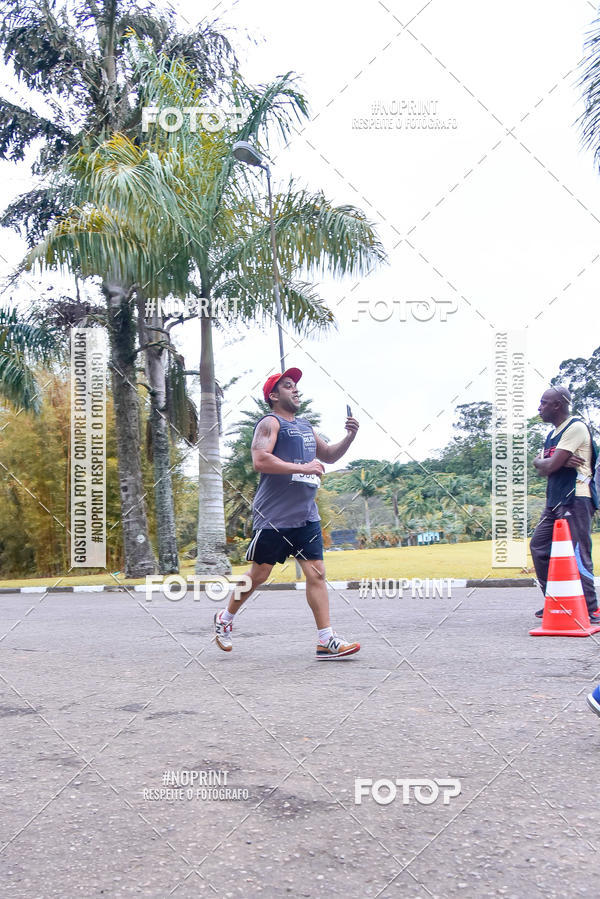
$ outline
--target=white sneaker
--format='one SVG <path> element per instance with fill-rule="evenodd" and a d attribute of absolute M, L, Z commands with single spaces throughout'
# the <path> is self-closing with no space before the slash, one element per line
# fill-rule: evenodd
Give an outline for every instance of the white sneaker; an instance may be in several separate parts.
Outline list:
<path fill-rule="evenodd" d="M 349 643 L 335 633 L 326 644 L 318 643 L 316 649 L 316 658 L 321 660 L 330 659 L 337 659 L 352 655 L 360 650 L 360 644 L 356 642 Z"/>
<path fill-rule="evenodd" d="M 233 623 L 233 621 L 226 622 L 221 620 L 221 614 L 224 609 L 215 613 L 214 619 L 215 631 L 215 642 L 220 649 L 226 652 L 231 652 L 233 647 L 231 635 Z"/>

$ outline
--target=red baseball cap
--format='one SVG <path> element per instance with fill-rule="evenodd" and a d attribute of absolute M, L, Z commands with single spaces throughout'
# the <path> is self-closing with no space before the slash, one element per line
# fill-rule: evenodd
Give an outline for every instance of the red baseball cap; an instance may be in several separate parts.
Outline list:
<path fill-rule="evenodd" d="M 293 367 L 288 369 L 282 374 L 278 373 L 270 376 L 263 385 L 263 395 L 266 403 L 268 401 L 270 394 L 281 379 L 287 376 L 291 378 L 296 383 L 302 378 L 302 371 L 297 368 Z"/>

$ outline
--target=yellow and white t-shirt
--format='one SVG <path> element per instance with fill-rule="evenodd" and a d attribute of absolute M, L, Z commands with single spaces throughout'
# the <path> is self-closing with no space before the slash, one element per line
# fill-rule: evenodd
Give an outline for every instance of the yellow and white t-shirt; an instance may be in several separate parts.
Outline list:
<path fill-rule="evenodd" d="M 577 476 L 575 496 L 591 497 L 589 483 L 592 473 L 592 448 L 590 435 L 587 426 L 581 421 L 576 421 L 567 428 L 557 445 L 556 449 L 563 449 L 581 457 L 586 461 L 577 468 Z M 553 430 L 551 435 L 554 439 L 576 416 L 569 416 L 569 418 Z"/>

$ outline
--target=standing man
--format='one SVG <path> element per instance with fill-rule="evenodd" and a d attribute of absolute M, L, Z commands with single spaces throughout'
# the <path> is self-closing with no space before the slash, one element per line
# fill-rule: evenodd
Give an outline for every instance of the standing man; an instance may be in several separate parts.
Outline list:
<path fill-rule="evenodd" d="M 542 420 L 553 425 L 554 429 L 547 435 L 543 452 L 533 463 L 540 475 L 547 478 L 546 506 L 531 539 L 530 548 L 538 581 L 545 596 L 554 524 L 556 519 L 566 517 L 568 521 L 578 568 L 590 618 L 593 624 L 599 624 L 591 551 L 591 522 L 598 504 L 594 478 L 596 463 L 596 452 L 589 429 L 583 420 L 569 414 L 571 395 L 567 389 L 559 386 L 545 391 L 542 395 L 538 411 Z M 535 613 L 538 618 L 543 617 L 543 608 Z"/>
<path fill-rule="evenodd" d="M 252 564 L 247 574 L 252 582 L 248 590 L 240 591 L 239 599 L 230 598 L 228 607 L 215 614 L 215 639 L 218 647 L 227 652 L 232 650 L 231 631 L 235 614 L 256 588 L 267 580 L 274 564 L 283 563 L 290 554 L 297 559 L 306 577 L 306 599 L 313 613 L 318 633 L 316 656 L 319 660 L 338 659 L 349 656 L 359 651 L 360 643 L 347 641 L 334 633 L 330 623 L 329 602 L 323 558 L 323 546 L 320 519 L 315 498 L 324 470 L 322 463 L 334 463 L 343 456 L 355 438 L 359 425 L 353 417 L 347 417 L 345 425 L 346 435 L 338 444 L 328 445 L 315 432 L 307 420 L 295 417 L 301 403 L 296 385 L 303 374 L 298 368 L 290 368 L 282 374 L 275 374 L 268 378 L 263 387 L 264 399 L 272 410 L 256 424 L 252 446 L 253 468 L 261 474 L 253 506 L 253 535 L 245 558 Z"/>

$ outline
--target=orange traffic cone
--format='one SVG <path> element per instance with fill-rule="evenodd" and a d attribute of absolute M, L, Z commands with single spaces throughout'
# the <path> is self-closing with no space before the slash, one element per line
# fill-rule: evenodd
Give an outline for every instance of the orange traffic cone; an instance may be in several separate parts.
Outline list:
<path fill-rule="evenodd" d="M 584 637 L 600 631 L 600 626 L 591 625 L 573 548 L 569 525 L 565 518 L 555 520 L 547 583 L 542 626 L 529 632 L 533 636 L 559 636 Z"/>

